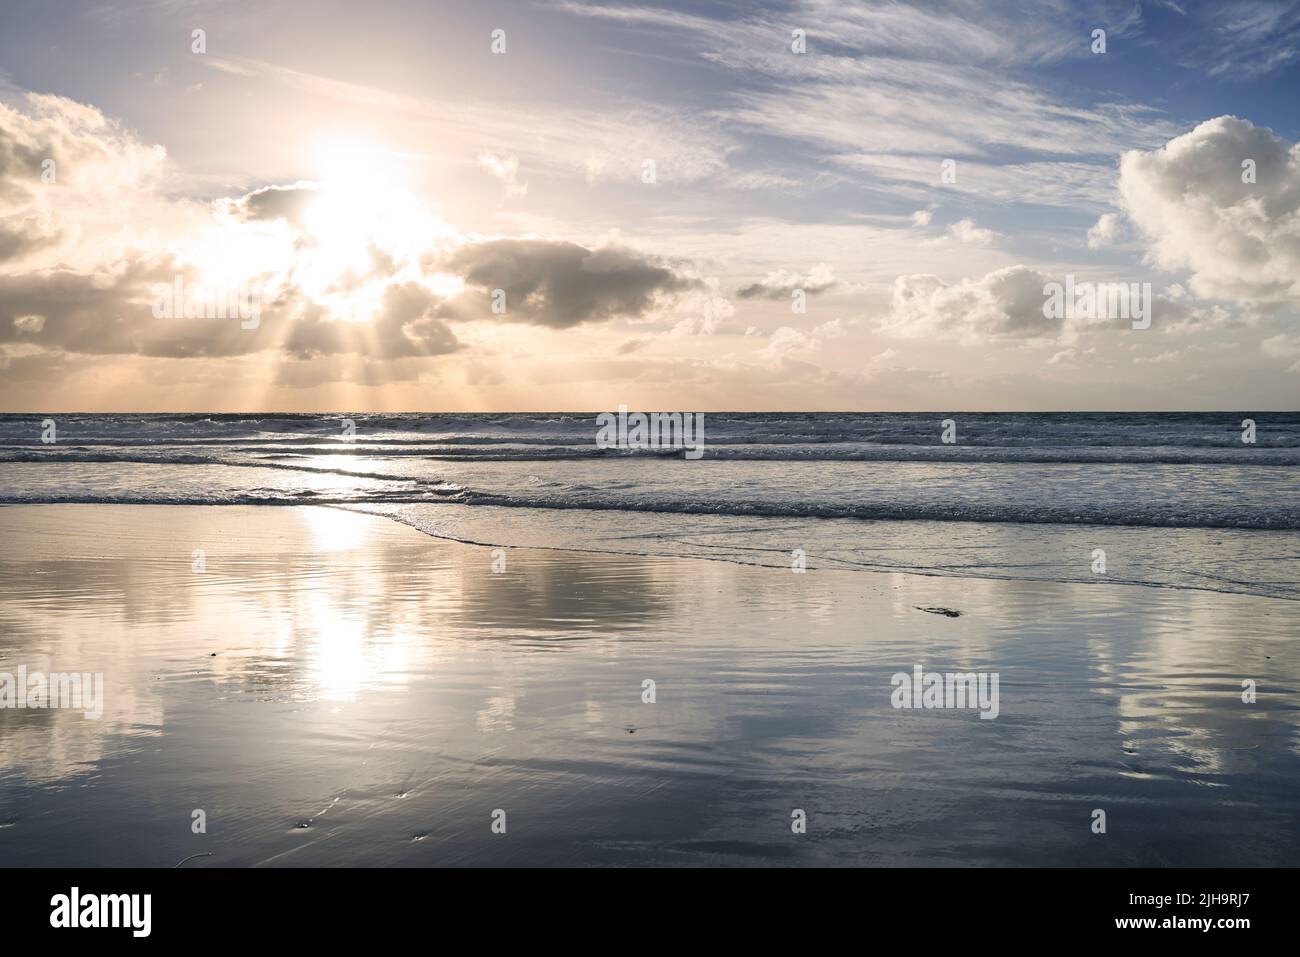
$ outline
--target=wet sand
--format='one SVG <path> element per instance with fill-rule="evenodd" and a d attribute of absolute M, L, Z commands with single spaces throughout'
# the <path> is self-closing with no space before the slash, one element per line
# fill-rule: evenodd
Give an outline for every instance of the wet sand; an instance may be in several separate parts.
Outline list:
<path fill-rule="evenodd" d="M 193 867 L 267 865 L 1233 865 L 1293 864 L 1300 851 L 1300 677 L 1295 650 L 1300 604 L 1282 599 L 1127 586 L 754 567 L 688 558 L 479 547 L 438 540 L 386 519 L 329 508 L 58 505 L 0 507 L 0 670 L 103 671 L 107 691 L 101 720 L 68 710 L 0 709 L 0 861 L 7 865 L 124 865 Z M 986 721 L 973 709 L 894 709 L 891 677 L 919 665 L 926 671 L 998 673 L 999 717 Z M 1257 682 L 1258 700 L 1242 702 L 1242 680 Z M 1106 811 L 1106 834 L 1093 833 L 1094 809 Z M 807 833 L 792 832 L 793 811 L 806 812 Z M 504 810 L 505 834 L 492 832 L 495 812 Z M 195 810 L 202 810 L 207 833 L 194 833 Z M 958 609 L 958 618 L 918 610 Z"/>

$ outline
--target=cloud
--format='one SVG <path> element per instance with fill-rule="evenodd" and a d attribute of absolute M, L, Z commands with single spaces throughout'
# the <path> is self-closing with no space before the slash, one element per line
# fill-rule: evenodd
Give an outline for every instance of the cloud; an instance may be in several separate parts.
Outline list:
<path fill-rule="evenodd" d="M 5 181 L 4 195 L 37 193 L 42 186 L 87 187 L 100 191 L 118 188 L 136 188 L 158 171 L 166 155 L 163 147 L 146 145 L 94 107 L 59 96 L 31 93 L 25 95 L 26 111 L 0 103 L 0 177 Z M 51 184 L 42 180 L 43 161 L 54 160 L 56 173 Z"/>
<path fill-rule="evenodd" d="M 676 298 L 672 314 L 683 316 L 673 326 L 670 334 L 677 337 L 686 336 L 707 336 L 717 332 L 727 320 L 735 314 L 735 307 L 726 298 L 716 295 L 717 281 L 712 279 L 702 281 L 698 285 Z"/>
<path fill-rule="evenodd" d="M 615 318 L 641 318 L 667 306 L 680 294 L 704 288 L 704 283 L 671 264 L 620 246 L 610 245 L 594 249 L 563 240 L 527 239 L 495 239 L 467 242 L 441 258 L 427 261 L 428 270 L 461 278 L 467 290 L 443 304 L 438 314 L 449 319 L 492 319 L 541 325 L 557 329 Z M 505 311 L 498 315 L 492 311 L 493 290 L 503 290 Z"/>
<path fill-rule="evenodd" d="M 1088 161 L 1039 160 L 1013 163 L 998 163 L 967 158 L 957 161 L 956 181 L 942 185 L 943 191 L 960 193 L 977 202 L 1024 203 L 1071 208 L 1104 209 L 1112 204 L 1114 191 L 1113 157 L 1097 157 Z M 889 153 L 865 151 L 835 153 L 829 158 L 841 169 L 866 174 L 877 179 L 893 195 L 921 201 L 931 201 L 941 173 L 940 161 L 935 155 L 914 153 L 909 150 Z M 1140 137 L 1135 132 L 1134 138 L 1155 143 L 1164 138 L 1145 132 Z"/>
<path fill-rule="evenodd" d="M 72 352 L 182 357 L 237 355 L 276 349 L 301 358 L 355 352 L 379 359 L 444 355 L 463 349 L 446 320 L 491 319 L 538 324 L 557 329 L 615 318 L 645 319 L 671 307 L 674 321 L 694 323 L 693 332 L 711 332 L 729 312 L 729 304 L 709 294 L 709 284 L 677 268 L 621 247 L 588 248 L 564 241 L 500 239 L 462 244 L 436 264 L 440 277 L 460 280 L 467 291 L 450 297 L 419 280 L 377 275 L 368 281 L 382 283 L 376 307 L 357 321 L 291 283 L 264 286 L 261 317 L 256 329 L 243 328 L 238 318 L 157 318 L 152 310 L 155 293 L 180 277 L 186 288 L 203 288 L 201 274 L 172 258 L 137 256 L 113 275 L 85 275 L 68 270 L 0 276 L 0 343 L 26 342 Z M 505 289 L 506 312 L 498 317 L 491 312 L 491 289 Z"/>
<path fill-rule="evenodd" d="M 0 262 L 20 259 L 32 253 L 54 245 L 60 240 L 60 234 L 52 229 L 47 221 L 35 216 L 20 217 L 15 216 L 5 221 L 0 221 Z"/>
<path fill-rule="evenodd" d="M 410 96 L 247 58 L 223 59 L 208 54 L 197 61 L 203 65 L 289 90 L 296 102 L 314 103 L 324 110 L 342 104 L 377 114 L 388 114 L 404 121 L 433 124 L 440 141 L 477 144 L 478 155 L 518 158 L 521 166 L 584 176 L 589 185 L 601 181 L 642 185 L 643 161 L 654 160 L 657 184 L 688 184 L 705 180 L 739 189 L 751 189 L 765 182 L 784 186 L 792 180 L 767 171 L 735 172 L 728 164 L 728 155 L 737 148 L 734 137 L 721 130 L 713 119 L 680 109 L 666 108 L 657 102 L 603 112 L 582 108 L 566 108 L 549 101 L 541 111 L 529 101 L 475 101 L 465 88 L 445 99 Z M 522 129 L 535 131 L 535 137 L 520 138 Z"/>
<path fill-rule="evenodd" d="M 1287 143 L 1270 130 L 1231 116 L 1223 116 L 1204 122 L 1153 152 L 1129 151 L 1121 158 L 1119 186 L 1124 212 L 1149 243 L 1148 257 L 1162 269 L 1190 271 L 1189 287 L 1196 296 L 1294 304 L 1300 301 L 1300 147 Z M 1243 182 L 1245 161 L 1254 162 L 1255 183 Z"/>
<path fill-rule="evenodd" d="M 27 93 L 21 107 L 0 103 L 0 268 L 40 253 L 49 258 L 86 263 L 104 254 L 101 229 L 116 233 L 128 209 L 138 214 L 146 194 L 161 173 L 167 155 L 161 146 L 148 146 L 96 109 L 63 97 Z"/>
<path fill-rule="evenodd" d="M 737 290 L 736 297 L 743 299 L 755 299 L 788 300 L 796 290 L 801 290 L 808 295 L 816 295 L 834 288 L 838 283 L 834 277 L 832 268 L 824 263 L 819 263 L 804 275 L 784 270 L 778 270 L 770 273 L 763 279 Z"/>
<path fill-rule="evenodd" d="M 478 318 L 537 324 L 556 329 L 614 319 L 658 323 L 681 334 L 713 332 L 732 308 L 686 261 L 662 259 L 611 243 L 596 248 L 557 239 L 465 238 L 449 225 L 420 211 L 406 193 L 347 194 L 324 232 L 307 215 L 308 207 L 331 198 L 331 183 L 272 184 L 210 203 L 170 199 L 156 191 L 166 153 L 141 142 L 96 110 L 62 98 L 29 95 L 25 110 L 0 105 L 0 346 L 87 354 L 181 358 L 237 356 L 269 351 L 303 359 L 356 354 L 378 363 L 446 355 L 466 349 L 447 321 Z M 184 301 L 166 315 L 155 314 L 155 299 L 179 282 L 189 298 L 196 290 L 225 299 L 232 290 L 259 304 L 257 322 L 184 315 Z M 494 166 L 509 185 L 518 169 L 514 160 L 500 160 Z M 506 312 L 499 317 L 490 309 L 492 291 L 504 290 Z M 49 159 L 57 172 L 50 182 L 41 181 L 42 163 Z M 74 243 L 84 225 L 93 228 L 93 238 Z M 299 365 L 293 381 L 312 380 Z M 371 367 L 363 373 L 371 381 L 382 374 Z"/>
<path fill-rule="evenodd" d="M 990 229 L 978 227 L 972 219 L 965 218 L 949 226 L 947 232 L 948 237 L 966 244 L 982 246 L 990 246 L 1000 235 Z"/>
<path fill-rule="evenodd" d="M 1253 327 L 1263 320 L 1248 310 L 1228 309 L 1219 304 L 1197 301 L 1176 284 L 1158 292 L 1133 278 L 1054 275 L 1020 264 L 949 284 L 933 274 L 901 275 L 895 281 L 890 311 L 878 324 L 879 332 L 900 338 L 931 338 L 970 344 L 999 340 L 1059 340 L 1068 345 L 1091 333 L 1132 329 L 1145 318 L 1163 334 L 1204 333 L 1212 330 Z M 1066 281 L 1073 290 L 1074 314 L 1066 313 Z M 1044 315 L 1048 302 L 1059 302 L 1063 314 Z M 1057 363 L 1074 359 L 1075 350 L 1069 349 L 1054 356 Z"/>
<path fill-rule="evenodd" d="M 242 222 L 272 222 L 280 219 L 296 229 L 305 229 L 304 213 L 320 195 L 319 185 L 310 182 L 300 181 L 292 185 L 283 186 L 273 185 L 255 190 L 237 199 L 226 199 L 218 202 L 218 208 Z"/>
<path fill-rule="evenodd" d="M 847 334 L 850 323 L 845 323 L 841 318 L 835 318 L 806 331 L 789 326 L 781 326 L 772 333 L 760 354 L 765 356 L 774 357 L 813 352 L 822 346 L 826 340 L 840 338 Z"/>
<path fill-rule="evenodd" d="M 614 347 L 613 351 L 615 355 L 627 355 L 640 351 L 654 341 L 654 337 L 648 336 L 638 336 L 625 339 L 621 341 Z"/>
<path fill-rule="evenodd" d="M 286 351 L 301 358 L 342 353 L 362 353 L 371 358 L 380 359 L 445 355 L 464 348 L 449 327 L 435 315 L 442 300 L 432 292 L 416 282 L 388 284 L 383 293 L 380 308 L 369 321 L 358 323 L 325 319 L 319 307 L 310 307 L 292 324 L 289 335 L 283 344 Z"/>
<path fill-rule="evenodd" d="M 815 346 L 812 338 L 802 331 L 789 326 L 782 326 L 773 332 L 761 353 L 771 356 L 778 356 L 811 351 Z"/>
<path fill-rule="evenodd" d="M 1113 244 L 1122 235 L 1123 227 L 1119 216 L 1114 213 L 1105 213 L 1100 216 L 1095 225 L 1088 230 L 1087 237 L 1087 245 L 1089 249 L 1097 250 Z"/>
<path fill-rule="evenodd" d="M 499 157 L 491 153 L 483 152 L 478 157 L 478 164 L 506 185 L 506 198 L 522 197 L 527 194 L 527 184 L 518 182 L 518 174 L 519 162 L 516 156 Z"/>
<path fill-rule="evenodd" d="M 950 335 L 966 341 L 1002 338 L 1057 336 L 1062 322 L 1044 317 L 1044 286 L 1050 280 L 1043 274 L 1022 264 L 991 272 L 979 279 L 966 278 L 951 286 L 935 275 L 919 274 L 899 276 L 895 281 L 890 313 L 881 324 L 881 332 L 901 338 Z"/>
<path fill-rule="evenodd" d="M 1134 365 L 1157 364 L 1169 364 L 1178 361 L 1180 354 L 1177 350 L 1168 350 L 1155 355 L 1136 356 L 1133 360 Z"/>
<path fill-rule="evenodd" d="M 1207 71 L 1211 76 L 1242 80 L 1253 80 L 1280 70 L 1295 62 L 1300 52 L 1300 6 L 1292 0 L 1222 0 L 1212 5 L 1195 6 L 1189 11 L 1194 19 L 1193 28 L 1184 35 L 1190 39 L 1178 53 L 1180 60 L 1190 68 Z"/>
<path fill-rule="evenodd" d="M 850 327 L 857 324 L 857 320 L 847 320 L 837 317 L 820 324 L 812 330 L 813 337 L 824 339 L 836 339 L 847 335 Z"/>
<path fill-rule="evenodd" d="M 1287 370 L 1291 372 L 1300 372 L 1300 335 L 1279 334 L 1264 340 L 1261 344 L 1261 350 L 1270 357 L 1296 360 Z"/>
<path fill-rule="evenodd" d="M 1102 0 L 1087 5 L 982 3 L 976 14 L 964 3 L 851 5 L 816 2 L 747 7 L 740 17 L 728 9 L 711 16 L 649 7 L 564 3 L 565 12 L 611 22 L 624 29 L 668 33 L 667 43 L 726 71 L 726 90 L 712 114 L 724 130 L 739 137 L 781 137 L 823 170 L 827 162 L 892 195 L 928 201 L 939 187 L 939 162 L 946 157 L 959 159 L 958 183 L 944 185 L 980 198 L 1069 206 L 1084 201 L 1103 208 L 1109 201 L 1114 155 L 1136 144 L 1155 145 L 1176 131 L 1156 110 L 1129 102 L 1062 100 L 1051 85 L 1021 78 L 1012 68 L 1089 57 L 1089 32 L 1101 22 L 1114 38 L 1140 29 L 1140 15 L 1129 0 Z M 792 26 L 807 27 L 808 53 L 794 56 L 787 47 Z M 911 181 L 905 194 L 894 185 L 898 180 Z"/>
<path fill-rule="evenodd" d="M 1049 62 L 1088 55 L 1087 31 L 1079 29 L 1093 16 L 1122 13 L 1131 15 L 1131 4 L 1122 1 L 1096 4 L 1089 10 L 1049 3 L 1037 9 L 1032 5 L 1009 3 L 985 3 L 973 17 L 958 4 L 928 6 L 891 4 L 871 7 L 820 3 L 780 4 L 777 10 L 766 10 L 758 4 L 744 21 L 729 15 L 715 19 L 696 14 L 644 6 L 614 6 L 565 2 L 560 7 L 570 13 L 620 22 L 630 27 L 668 29 L 718 37 L 719 42 L 705 56 L 721 59 L 730 43 L 749 40 L 735 55 L 762 49 L 758 42 L 776 31 L 788 40 L 789 28 L 785 22 L 802 14 L 812 26 L 808 30 L 809 51 L 851 49 L 868 56 L 892 56 L 901 54 L 943 63 L 958 59 L 1000 65 Z"/>
<path fill-rule="evenodd" d="M 67 352 L 99 355 L 124 354 L 173 358 L 222 357 L 277 350 L 299 357 L 356 353 L 379 359 L 444 355 L 464 348 L 447 325 L 434 315 L 441 299 L 414 281 L 386 285 L 375 313 L 364 321 L 346 321 L 291 287 L 263 302 L 257 328 L 245 328 L 238 317 L 216 318 L 155 317 L 153 310 L 155 291 L 171 286 L 177 275 L 186 286 L 202 289 L 201 276 L 172 259 L 138 259 L 117 276 L 88 276 L 65 270 L 0 278 L 0 343 L 26 343 Z"/>
<path fill-rule="evenodd" d="M 254 331 L 240 330 L 238 320 L 176 319 L 155 319 L 152 308 L 155 283 L 170 286 L 177 275 L 196 281 L 195 274 L 171 258 L 137 256 L 123 262 L 116 273 L 82 273 L 65 268 L 0 276 L 0 343 L 28 343 L 50 349 L 95 355 L 128 354 L 180 357 L 199 355 L 233 355 L 270 346 L 269 327 Z M 32 315 L 42 317 L 39 326 L 31 320 Z"/>
<path fill-rule="evenodd" d="M 1232 344 L 1285 385 L 1289 340 L 1259 342 L 1293 330 L 1265 306 L 1279 295 L 1235 263 L 1218 266 L 1218 276 L 1265 289 L 1270 299 L 1203 300 L 1216 271 L 1195 256 L 1225 255 L 1208 235 L 1160 285 L 1178 280 L 1198 294 L 1158 313 L 1149 336 L 1097 335 L 1098 357 L 1088 357 L 1085 328 L 1042 318 L 1043 282 L 1062 279 L 1086 240 L 1129 279 L 1150 271 L 1135 262 L 1149 236 L 1117 201 L 1117 158 L 1124 149 L 1151 155 L 1190 127 L 1170 127 L 1160 112 L 1120 99 L 1144 88 L 1092 78 L 1066 84 L 1040 65 L 1076 57 L 1093 66 L 1081 20 L 1109 27 L 1116 20 L 1054 2 L 1018 12 L 1010 2 L 870 5 L 845 8 L 815 0 L 695 15 L 635 5 L 584 11 L 589 23 L 541 12 L 535 28 L 574 31 L 580 45 L 619 51 L 635 30 L 640 67 L 629 73 L 612 60 L 586 65 L 604 80 L 561 102 L 539 88 L 475 101 L 478 82 L 448 85 L 438 76 L 400 78 L 400 95 L 242 61 L 225 74 L 209 62 L 203 113 L 226 118 L 173 141 L 192 164 L 168 169 L 163 151 L 80 103 L 12 101 L 21 120 L 0 119 L 0 353 L 9 362 L 45 350 L 104 383 L 109 370 L 149 369 L 171 385 L 194 374 L 261 377 L 298 385 L 419 380 L 439 373 L 465 402 L 510 402 L 500 390 L 455 389 L 479 369 L 519 384 L 516 405 L 580 395 L 582 384 L 554 374 L 566 361 L 619 361 L 620 377 L 661 362 L 668 384 L 675 366 L 698 361 L 699 389 L 713 389 L 710 359 L 759 358 L 738 401 L 775 407 L 777 362 L 801 383 L 818 381 L 803 359 L 881 375 L 893 345 L 914 363 L 953 371 L 952 402 L 979 402 L 981 376 L 1026 376 L 1025 355 L 1062 356 L 1053 370 L 1087 367 L 1089 390 L 1063 397 L 1143 397 L 1132 357 L 1178 356 L 1143 371 L 1173 374 L 1195 364 L 1261 396 L 1257 379 L 1240 380 L 1223 357 Z M 346 183 L 289 166 L 284 144 L 211 132 L 235 125 L 265 128 L 268 115 L 291 117 L 290 139 L 316 135 L 322 117 L 369 134 L 394 171 Z M 263 283 L 268 295 L 258 330 L 213 320 L 156 320 L 148 309 L 154 282 L 213 280 L 212 271 Z M 1173 242 L 1196 244 L 1200 217 L 1216 211 L 1198 182 L 1190 195 L 1148 201 L 1192 208 Z M 852 291 L 853 312 L 877 318 L 896 341 L 820 322 Z M 1295 275 L 1283 225 L 1271 220 L 1270 247 L 1250 262 Z M 797 287 L 823 296 L 816 319 L 778 308 Z M 63 141 L 56 187 L 40 184 L 38 158 Z M 658 82 L 684 71 L 700 74 L 707 97 Z M 372 199 L 425 190 L 431 203 L 385 204 L 376 216 Z M 736 304 L 756 335 L 718 335 Z M 808 27 L 809 54 L 796 57 L 786 43 L 791 26 Z M 99 361 L 105 353 L 209 358 L 177 364 L 149 358 Z M 346 201 L 306 210 L 329 188 L 347 186 Z M 635 250 L 605 240 L 618 225 L 635 235 Z M 956 158 L 957 182 L 939 184 L 939 163 Z M 460 223 L 426 224 L 436 202 Z M 160 118 L 148 110 L 125 115 L 154 131 Z M 641 182 L 643 160 L 655 159 L 659 183 Z M 1041 202 L 1068 208 L 1068 216 L 1024 209 Z M 528 187 L 527 210 L 500 207 Z M 491 311 L 493 289 L 506 292 L 504 315 Z M 442 90 L 469 91 L 463 104 L 440 100 Z M 1117 55 L 1145 55 L 1111 36 Z M 416 389 L 384 396 L 389 404 L 409 401 Z M 174 75 L 167 86 L 176 97 L 188 78 Z M 1127 16 L 1133 0 L 1117 0 L 1110 8 Z"/>

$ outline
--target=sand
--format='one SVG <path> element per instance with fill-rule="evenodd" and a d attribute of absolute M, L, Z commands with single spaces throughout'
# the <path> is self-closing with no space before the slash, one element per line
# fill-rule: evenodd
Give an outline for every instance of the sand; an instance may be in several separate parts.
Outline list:
<path fill-rule="evenodd" d="M 1277 599 L 1158 588 L 753 567 L 695 559 L 480 547 L 434 539 L 387 519 L 329 508 L 54 505 L 0 507 L 0 668 L 103 673 L 106 699 L 99 721 L 67 709 L 0 709 L 0 860 L 9 865 L 101 865 L 184 866 L 316 865 L 659 864 L 1258 865 L 1295 863 L 1297 852 L 1298 603 Z M 922 672 L 997 674 L 1000 702 L 992 721 L 973 708 L 893 708 L 891 677 Z M 1241 701 L 1245 679 L 1257 683 L 1256 701 Z M 1106 833 L 1094 833 L 1095 810 L 1106 811 Z"/>

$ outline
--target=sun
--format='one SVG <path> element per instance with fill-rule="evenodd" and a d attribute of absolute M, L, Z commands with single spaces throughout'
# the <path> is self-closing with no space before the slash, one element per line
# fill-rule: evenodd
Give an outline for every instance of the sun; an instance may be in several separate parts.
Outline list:
<path fill-rule="evenodd" d="M 299 217 L 247 222 L 217 218 L 193 248 L 193 261 L 203 264 L 204 279 L 215 286 L 253 284 L 265 287 L 264 299 L 295 289 L 314 305 L 324 308 L 326 319 L 360 323 L 372 322 L 381 312 L 385 291 L 395 284 L 419 283 L 444 298 L 460 291 L 449 278 L 426 269 L 432 253 L 456 242 L 459 232 L 436 213 L 429 196 L 417 194 L 407 173 L 411 159 L 376 142 L 355 138 L 331 141 L 304 152 L 306 175 L 291 188 L 307 195 Z"/>
<path fill-rule="evenodd" d="M 298 254 L 296 280 L 315 300 L 329 303 L 338 317 L 361 322 L 371 317 L 380 292 L 401 271 L 418 262 L 420 251 L 427 248 L 431 239 L 447 228 L 410 191 L 399 157 L 383 148 L 359 143 L 332 143 L 315 150 L 317 196 L 302 216 L 306 234 Z"/>
<path fill-rule="evenodd" d="M 304 218 L 308 231 L 330 258 L 355 267 L 363 266 L 368 248 L 374 245 L 389 248 L 418 241 L 418 218 L 414 212 L 415 201 L 394 163 L 381 151 L 354 147 L 331 147 L 322 151 L 319 162 L 322 174 L 318 182 L 319 196 L 306 211 Z"/>

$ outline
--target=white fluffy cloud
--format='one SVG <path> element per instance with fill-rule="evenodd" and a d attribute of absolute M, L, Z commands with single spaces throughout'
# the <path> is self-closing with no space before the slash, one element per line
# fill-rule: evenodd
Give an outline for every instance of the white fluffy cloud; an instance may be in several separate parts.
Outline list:
<path fill-rule="evenodd" d="M 822 347 L 827 340 L 840 339 L 848 333 L 848 327 L 853 324 L 838 317 L 822 323 L 807 331 L 788 326 L 781 326 L 773 332 L 764 348 L 760 351 L 760 355 L 773 357 L 812 352 Z"/>
<path fill-rule="evenodd" d="M 954 240 L 967 244 L 982 246 L 991 245 L 998 236 L 996 232 L 988 228 L 980 227 L 970 218 L 965 218 L 948 226 L 947 235 Z"/>
<path fill-rule="evenodd" d="M 0 273 L 36 262 L 94 266 L 121 253 L 119 237 L 124 220 L 147 229 L 149 216 L 158 212 L 149 192 L 161 174 L 166 155 L 163 147 L 147 145 L 92 107 L 58 96 L 28 94 L 21 108 L 0 103 Z"/>
<path fill-rule="evenodd" d="M 1101 215 L 1096 223 L 1087 232 L 1087 245 L 1089 249 L 1100 249 L 1113 244 L 1123 234 L 1123 227 L 1119 215 L 1115 213 L 1106 213 Z"/>
<path fill-rule="evenodd" d="M 1164 269 L 1190 272 L 1189 289 L 1200 297 L 1300 304 L 1300 148 L 1281 139 L 1270 130 L 1235 117 L 1223 116 L 1205 122 L 1153 152 L 1130 151 L 1121 158 L 1119 186 L 1124 211 L 1149 243 L 1149 259 Z M 1250 182 L 1243 164 L 1253 166 L 1254 182 Z"/>
<path fill-rule="evenodd" d="M 999 338 L 1054 336 L 1059 332 L 1061 321 L 1045 318 L 1043 314 L 1045 275 L 1026 266 L 1017 265 L 995 271 L 977 279 L 966 278 L 955 284 L 947 284 L 936 275 L 918 274 L 899 276 L 895 282 L 890 313 L 881 325 L 881 331 L 902 338 L 918 338 L 934 335 L 951 335 L 963 340 Z"/>

